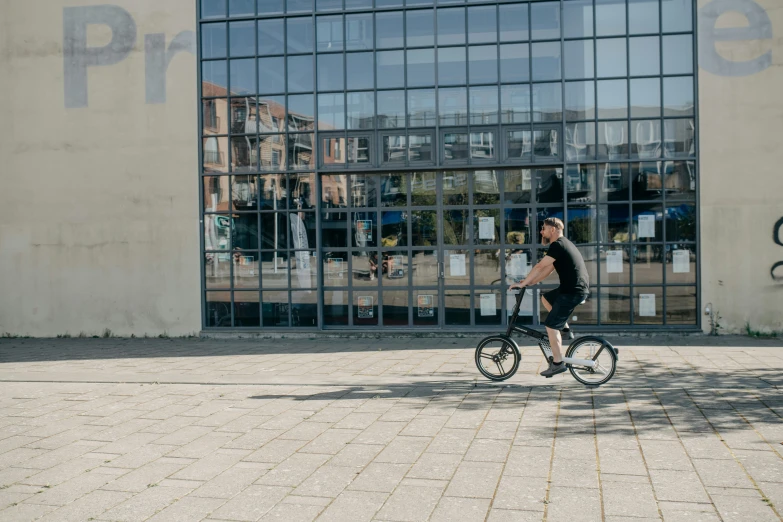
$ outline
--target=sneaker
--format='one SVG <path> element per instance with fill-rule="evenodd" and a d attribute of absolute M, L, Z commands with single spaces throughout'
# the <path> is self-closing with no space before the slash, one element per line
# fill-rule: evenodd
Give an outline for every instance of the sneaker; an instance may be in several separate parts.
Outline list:
<path fill-rule="evenodd" d="M 547 378 L 550 378 L 555 375 L 565 372 L 567 368 L 565 363 L 561 361 L 560 363 L 551 363 L 548 369 L 539 374 Z"/>
<path fill-rule="evenodd" d="M 561 334 L 563 339 L 572 340 L 574 339 L 574 335 L 569 326 L 568 328 L 564 328 L 561 330 Z"/>

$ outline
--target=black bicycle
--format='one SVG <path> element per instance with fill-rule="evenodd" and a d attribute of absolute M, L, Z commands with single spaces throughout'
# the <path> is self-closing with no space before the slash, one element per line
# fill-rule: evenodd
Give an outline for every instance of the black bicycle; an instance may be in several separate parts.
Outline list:
<path fill-rule="evenodd" d="M 535 339 L 548 362 L 554 360 L 547 334 L 516 324 L 525 289 L 523 287 L 517 295 L 516 302 L 505 334 L 489 336 L 480 341 L 475 351 L 475 362 L 481 374 L 493 381 L 503 381 L 513 376 L 518 369 L 521 357 L 518 344 L 511 337 L 513 332 L 518 332 Z M 603 338 L 595 336 L 582 336 L 572 341 L 566 351 L 566 355 L 563 359 L 572 375 L 578 382 L 590 386 L 599 386 L 608 382 L 615 373 L 619 351 Z"/>

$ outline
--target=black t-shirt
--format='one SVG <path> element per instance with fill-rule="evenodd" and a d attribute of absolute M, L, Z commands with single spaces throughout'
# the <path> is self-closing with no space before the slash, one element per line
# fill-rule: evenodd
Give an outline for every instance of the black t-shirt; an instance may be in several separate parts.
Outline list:
<path fill-rule="evenodd" d="M 564 237 L 561 237 L 551 244 L 546 255 L 555 259 L 554 263 L 554 267 L 558 274 L 560 279 L 560 292 L 563 294 L 587 294 L 589 291 L 589 279 L 586 267 L 581 254 L 571 241 Z"/>

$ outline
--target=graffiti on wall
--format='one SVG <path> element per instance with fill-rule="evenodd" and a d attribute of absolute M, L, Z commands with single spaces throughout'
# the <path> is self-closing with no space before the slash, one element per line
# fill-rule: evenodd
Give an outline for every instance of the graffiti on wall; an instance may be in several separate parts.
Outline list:
<path fill-rule="evenodd" d="M 781 217 L 775 224 L 773 228 L 773 242 L 778 245 L 783 247 L 783 217 Z M 774 282 L 783 283 L 783 261 L 778 261 L 771 266 L 770 273 Z"/>
<path fill-rule="evenodd" d="M 115 5 L 105 5 L 67 7 L 63 9 L 64 89 L 65 108 L 82 108 L 88 106 L 88 68 L 114 65 L 127 58 L 137 41 L 137 26 L 133 17 L 127 10 Z M 753 0 L 713 0 L 699 9 L 699 67 L 716 75 L 732 77 L 756 74 L 771 66 L 772 58 L 771 50 L 754 59 L 742 61 L 732 61 L 721 56 L 715 47 L 719 42 L 732 41 L 755 41 L 773 38 L 771 21 L 766 10 Z M 148 104 L 166 103 L 166 72 L 174 56 L 184 51 L 196 55 L 196 34 L 191 29 L 179 32 L 166 47 L 166 34 L 160 33 L 146 34 L 144 38 L 145 66 L 145 99 Z M 87 41 L 87 27 L 92 24 L 104 25 L 110 28 L 112 34 L 111 41 L 104 46 L 90 47 Z M 718 18 L 729 12 L 741 14 L 748 21 L 744 27 L 721 28 L 717 27 Z"/>
<path fill-rule="evenodd" d="M 114 65 L 127 58 L 137 41 L 137 27 L 134 19 L 128 11 L 116 5 L 98 5 L 81 7 L 65 7 L 63 12 L 64 88 L 64 102 L 66 108 L 82 108 L 88 106 L 88 69 L 92 67 L 102 67 Z M 166 103 L 166 72 L 174 56 L 181 52 L 196 54 L 196 36 L 194 32 L 186 30 L 178 33 L 167 47 L 165 33 L 146 34 L 144 40 L 145 64 L 145 97 L 148 104 Z M 87 37 L 87 27 L 92 24 L 109 26 L 112 35 L 110 43 L 99 47 L 88 46 Z"/>

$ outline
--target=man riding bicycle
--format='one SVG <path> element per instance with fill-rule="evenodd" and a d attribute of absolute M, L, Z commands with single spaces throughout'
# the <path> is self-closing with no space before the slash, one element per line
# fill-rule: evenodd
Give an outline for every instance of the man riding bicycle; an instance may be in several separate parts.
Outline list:
<path fill-rule="evenodd" d="M 564 224 L 559 218 L 546 218 L 541 229 L 542 245 L 550 245 L 547 253 L 540 262 L 535 265 L 525 279 L 520 282 L 511 285 L 509 289 L 522 288 L 534 285 L 547 278 L 553 271 L 557 271 L 560 281 L 560 287 L 543 294 L 541 299 L 543 306 L 550 312 L 545 323 L 553 358 L 547 370 L 540 373 L 546 378 L 566 371 L 566 366 L 563 362 L 561 351 L 562 344 L 561 331 L 571 339 L 574 339 L 567 322 L 576 307 L 589 296 L 589 279 L 582 255 L 570 240 L 564 237 Z"/>

